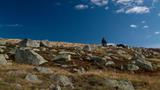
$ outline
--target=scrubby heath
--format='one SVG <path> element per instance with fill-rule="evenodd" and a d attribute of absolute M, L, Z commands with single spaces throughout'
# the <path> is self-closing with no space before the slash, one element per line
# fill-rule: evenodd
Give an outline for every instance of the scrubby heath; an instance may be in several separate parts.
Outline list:
<path fill-rule="evenodd" d="M 0 42 L 0 90 L 160 90 L 160 49 L 146 48 L 142 48 L 132 47 L 120 45 L 110 45 L 105 47 L 98 45 L 90 45 L 74 43 L 54 42 L 50 42 L 46 40 L 37 40 L 23 39 L 25 40 L 17 39 L 1 39 Z"/>

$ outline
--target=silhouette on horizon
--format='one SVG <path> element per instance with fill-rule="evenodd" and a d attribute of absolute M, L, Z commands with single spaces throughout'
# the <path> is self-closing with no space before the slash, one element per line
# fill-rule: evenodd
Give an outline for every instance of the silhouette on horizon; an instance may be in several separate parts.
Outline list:
<path fill-rule="evenodd" d="M 104 45 L 104 47 L 107 46 L 107 42 L 105 38 L 103 36 L 101 43 L 103 47 Z"/>

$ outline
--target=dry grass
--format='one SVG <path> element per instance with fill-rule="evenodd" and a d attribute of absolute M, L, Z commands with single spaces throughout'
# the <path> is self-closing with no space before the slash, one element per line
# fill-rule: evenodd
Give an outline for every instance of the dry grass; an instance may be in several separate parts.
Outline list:
<path fill-rule="evenodd" d="M 52 67 L 47 66 L 52 69 L 54 73 L 53 74 L 60 74 L 65 75 L 71 77 L 73 81 L 76 88 L 78 88 L 74 90 L 107 90 L 107 87 L 105 87 L 104 80 L 107 78 L 120 79 L 124 79 L 129 80 L 133 83 L 136 88 L 136 90 L 160 90 L 160 72 L 143 72 L 139 73 L 123 72 L 111 70 L 102 71 L 102 70 L 91 70 L 81 75 L 76 73 L 72 73 L 64 69 L 52 66 Z M 48 88 L 51 83 L 52 85 L 52 82 L 49 77 L 51 74 L 41 74 L 33 70 L 35 66 L 30 65 L 20 64 L 13 63 L 13 65 L 4 66 L 0 66 L 0 90 L 16 90 L 14 85 L 12 84 L 17 83 L 21 84 L 24 90 L 35 90 L 44 89 Z M 28 73 L 33 73 L 37 75 L 43 82 L 42 84 L 35 84 L 28 82 L 24 79 L 26 74 L 16 76 L 12 75 L 8 75 L 8 72 L 11 71 L 19 71 L 17 70 L 25 71 Z M 105 55 L 106 52 L 111 53 L 115 53 L 115 56 L 117 52 L 116 51 L 120 48 L 111 47 L 109 47 L 105 49 L 99 49 L 99 48 L 92 53 L 95 55 Z M 59 46 L 63 45 L 65 47 L 79 46 L 80 47 L 84 46 L 85 44 L 72 43 L 56 42 L 51 42 L 52 45 Z M 83 61 L 83 63 L 78 60 L 73 60 L 77 62 L 76 64 L 80 66 L 87 66 L 87 63 Z M 5 39 L 7 42 L 16 43 L 20 41 L 19 39 Z M 160 63 L 160 59 L 149 59 L 149 61 L 156 63 Z M 48 53 L 45 53 L 44 58 L 48 59 L 47 58 L 47 57 Z M 70 90 L 70 89 L 63 87 L 62 88 L 64 88 L 61 90 Z M 132 54 L 130 50 L 127 49 L 126 52 Z M 92 68 L 93 69 L 93 65 Z"/>
<path fill-rule="evenodd" d="M 102 77 L 108 78 L 119 79 L 123 79 L 132 81 L 134 85 L 140 84 L 141 85 L 140 87 L 142 88 L 138 89 L 139 88 L 138 86 L 137 90 L 159 90 L 160 88 L 160 72 L 158 72 L 155 74 L 154 75 L 145 73 L 141 74 L 126 73 L 122 72 L 124 73 L 118 73 L 111 71 L 105 71 L 107 72 L 99 71 L 88 71 L 90 72 L 86 72 L 85 75 L 90 76 L 91 76 L 95 75 L 104 78 Z"/>
<path fill-rule="evenodd" d="M 132 81 L 136 88 L 136 90 L 159 90 L 160 86 L 160 72 L 154 73 L 153 74 L 149 73 L 137 73 L 121 72 L 107 71 L 95 70 L 89 71 L 81 75 L 80 75 L 76 73 L 72 73 L 60 68 L 51 67 L 51 68 L 54 72 L 53 74 L 60 74 L 68 76 L 72 78 L 76 88 L 77 88 L 76 90 L 97 90 L 107 90 L 107 89 L 104 84 L 105 83 L 104 80 L 105 78 L 122 79 L 128 80 Z M 11 85 L 14 83 L 19 83 L 23 86 L 24 90 L 33 90 L 37 89 L 38 90 L 44 88 L 48 88 L 51 83 L 49 76 L 52 75 L 52 74 L 41 74 L 33 70 L 34 67 L 36 67 L 31 65 L 17 64 L 12 64 L 14 65 L 6 66 L 0 66 L 0 90 L 14 90 L 15 87 Z M 29 82 L 28 82 L 24 79 L 25 75 L 19 76 L 8 76 L 7 72 L 11 71 L 15 71 L 18 70 L 24 70 L 27 72 L 36 74 L 42 81 L 43 79 L 43 84 L 33 84 Z M 62 87 L 65 90 L 69 90 L 68 88 Z M 94 85 L 96 86 L 93 86 Z"/>

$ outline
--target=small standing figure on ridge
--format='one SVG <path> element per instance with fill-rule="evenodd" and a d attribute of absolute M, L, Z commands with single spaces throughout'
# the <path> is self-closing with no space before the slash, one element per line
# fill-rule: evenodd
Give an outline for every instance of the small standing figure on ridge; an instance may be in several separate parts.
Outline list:
<path fill-rule="evenodd" d="M 101 43 L 103 44 L 101 45 L 105 47 L 106 45 L 107 47 L 107 42 L 105 38 L 103 36 Z"/>

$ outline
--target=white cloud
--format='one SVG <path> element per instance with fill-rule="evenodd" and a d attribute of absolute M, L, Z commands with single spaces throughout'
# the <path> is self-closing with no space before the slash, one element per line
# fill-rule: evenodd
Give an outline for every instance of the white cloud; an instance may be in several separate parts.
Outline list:
<path fill-rule="evenodd" d="M 134 2 L 135 3 L 139 5 L 142 5 L 144 2 L 144 0 L 133 0 Z"/>
<path fill-rule="evenodd" d="M 108 10 L 109 7 L 107 6 L 109 1 L 110 0 L 89 0 L 89 3 L 85 4 L 81 4 L 75 5 L 75 8 L 78 10 L 83 10 L 89 8 L 94 9 L 97 5 L 99 7 L 103 7 L 104 5 L 104 9 L 107 10 Z"/>
<path fill-rule="evenodd" d="M 0 24 L 0 26 L 1 28 L 6 27 L 24 27 L 24 25 L 20 24 Z"/>
<path fill-rule="evenodd" d="M 80 0 L 81 3 L 77 5 L 75 5 L 75 8 L 79 10 L 83 10 L 89 8 L 94 9 L 99 7 L 103 7 L 105 9 L 103 10 L 108 10 L 108 8 L 109 8 L 113 9 L 109 6 L 109 3 L 114 7 L 116 8 L 113 8 L 117 10 L 113 10 L 118 13 L 131 14 L 145 14 L 150 12 L 151 10 L 152 8 L 153 10 L 153 4 L 156 4 L 158 2 L 159 4 L 160 0 L 147 0 L 149 1 L 145 0 Z"/>
<path fill-rule="evenodd" d="M 145 0 L 112 0 L 118 8 L 119 9 L 115 11 L 118 13 L 133 14 L 145 14 L 150 12 L 150 10 L 151 6 L 147 4 L 145 4 Z"/>
<path fill-rule="evenodd" d="M 88 5 L 80 4 L 79 4 L 74 7 L 78 10 L 83 10 L 88 8 Z"/>
<path fill-rule="evenodd" d="M 118 4 L 129 5 L 135 4 L 140 5 L 144 3 L 144 0 L 116 0 L 117 5 Z"/>
<path fill-rule="evenodd" d="M 140 23 L 145 24 L 147 22 L 144 20 Z"/>
<path fill-rule="evenodd" d="M 20 27 L 24 25 L 16 24 L 8 24 L 5 26 L 10 27 Z"/>
<path fill-rule="evenodd" d="M 159 2 L 160 2 L 160 0 L 152 0 L 152 7 L 155 7 L 155 4 Z"/>
<path fill-rule="evenodd" d="M 159 16 L 160 16 L 160 13 L 156 14 Z"/>
<path fill-rule="evenodd" d="M 116 3 L 121 4 L 127 5 L 127 4 L 131 3 L 132 0 L 117 0 Z"/>
<path fill-rule="evenodd" d="M 108 10 L 109 9 L 108 5 L 106 8 L 105 6 L 105 10 Z"/>
<path fill-rule="evenodd" d="M 137 14 L 143 14 L 151 12 L 150 11 L 150 9 L 148 7 L 144 6 L 135 6 L 131 8 L 128 9 L 128 11 L 127 9 L 125 13 L 128 14 L 134 13 Z"/>
<path fill-rule="evenodd" d="M 121 13 L 125 12 L 125 9 L 123 8 L 116 10 L 116 13 Z"/>
<path fill-rule="evenodd" d="M 159 35 L 160 33 L 159 31 L 153 33 L 157 34 L 155 35 Z"/>
<path fill-rule="evenodd" d="M 142 27 L 145 29 L 148 29 L 149 27 L 150 26 L 146 25 Z"/>
<path fill-rule="evenodd" d="M 102 7 L 100 6 L 106 6 L 108 4 L 108 0 L 91 0 L 91 1 L 94 5 Z"/>
<path fill-rule="evenodd" d="M 132 24 L 129 26 L 132 28 L 137 28 L 139 26 Z"/>
<path fill-rule="evenodd" d="M 59 6 L 61 6 L 61 4 L 62 3 L 58 2 L 54 5 Z"/>

